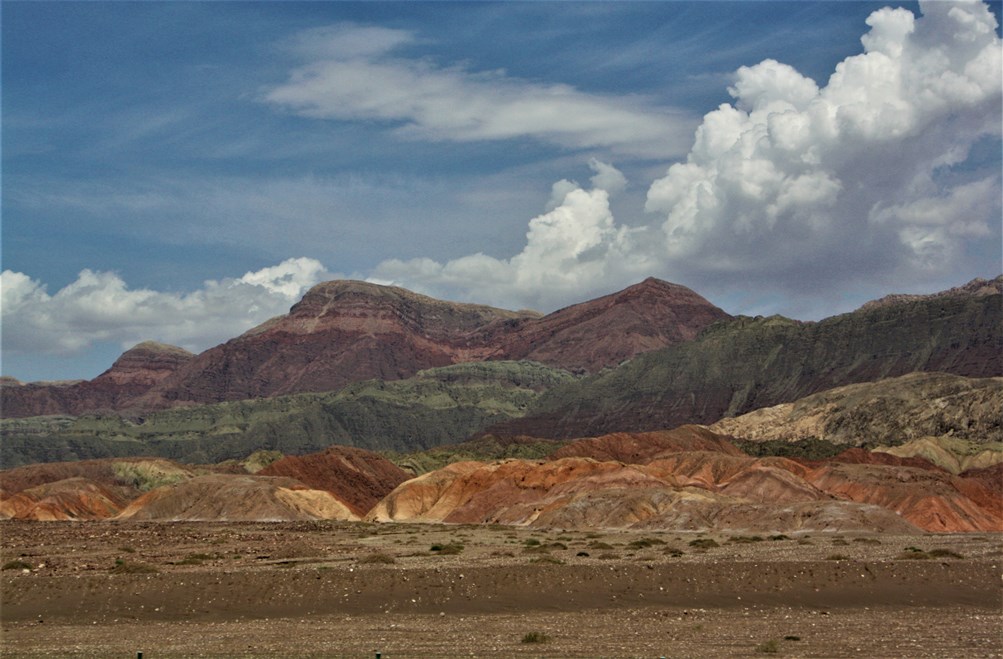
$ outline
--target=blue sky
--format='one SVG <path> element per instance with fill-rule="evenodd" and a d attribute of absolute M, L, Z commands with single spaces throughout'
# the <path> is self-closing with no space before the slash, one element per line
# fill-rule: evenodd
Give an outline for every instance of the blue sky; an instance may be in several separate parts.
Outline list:
<path fill-rule="evenodd" d="M 621 288 L 651 275 L 688 285 L 732 313 L 779 313 L 800 318 L 824 318 L 887 292 L 930 292 L 1001 271 L 999 57 L 999 5 L 844 2 L 442 3 L 198 3 L 4 2 L 2 6 L 3 373 L 24 380 L 94 377 L 130 344 L 149 338 L 203 350 L 285 310 L 314 282 L 333 277 L 367 278 L 450 299 L 550 310 Z"/>

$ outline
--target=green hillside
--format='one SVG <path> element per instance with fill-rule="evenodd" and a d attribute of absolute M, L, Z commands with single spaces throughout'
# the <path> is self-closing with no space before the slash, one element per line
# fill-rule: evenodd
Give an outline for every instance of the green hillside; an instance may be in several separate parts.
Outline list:
<path fill-rule="evenodd" d="M 165 410 L 133 419 L 111 415 L 89 415 L 76 418 L 62 416 L 3 420 L 0 424 L 3 466 L 8 468 L 30 463 L 128 456 L 159 456 L 190 463 L 213 463 L 229 459 L 241 459 L 256 450 L 275 450 L 287 454 L 300 454 L 320 450 L 335 443 L 382 451 L 413 451 L 459 442 L 489 425 L 521 416 L 544 390 L 575 379 L 570 373 L 529 361 L 469 363 L 423 371 L 413 378 L 392 382 L 371 381 L 354 384 L 336 392 L 303 394 Z"/>

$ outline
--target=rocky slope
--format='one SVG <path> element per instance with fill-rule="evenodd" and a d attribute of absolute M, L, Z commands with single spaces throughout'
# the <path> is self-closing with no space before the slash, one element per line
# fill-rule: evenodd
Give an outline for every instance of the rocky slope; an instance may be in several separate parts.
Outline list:
<path fill-rule="evenodd" d="M 89 411 L 122 409 L 196 356 L 181 348 L 150 341 L 139 344 L 122 354 L 107 371 L 90 381 L 20 383 L 12 378 L 4 378 L 0 386 L 0 402 L 4 418 L 14 418 L 61 414 L 78 415 Z"/>
<path fill-rule="evenodd" d="M 788 403 L 758 409 L 743 415 L 720 420 L 712 426 L 712 430 L 745 439 L 794 441 L 806 439 L 821 439 L 854 446 L 883 444 L 893 446 L 928 437 L 950 437 L 979 444 L 1003 444 L 1003 378 L 970 378 L 944 373 L 912 373 L 904 376 L 834 388 Z"/>
<path fill-rule="evenodd" d="M 524 418 L 491 428 L 489 433 L 564 438 L 675 427 L 684 423 L 713 423 L 720 419 L 795 400 L 834 387 L 904 375 L 916 371 L 938 371 L 978 378 L 1003 376 L 1003 303 L 998 292 L 993 294 L 936 296 L 917 300 L 895 301 L 816 322 L 799 322 L 780 317 L 737 319 L 714 324 L 695 340 L 638 356 L 624 366 L 546 392 Z"/>
<path fill-rule="evenodd" d="M 0 420 L 3 465 L 13 466 L 30 463 L 134 455 L 154 455 L 192 463 L 208 463 L 241 458 L 259 449 L 278 450 L 285 454 L 302 454 L 320 450 L 333 444 L 353 445 L 372 450 L 411 451 L 459 441 L 495 422 L 521 416 L 543 390 L 574 379 L 568 372 L 529 362 L 503 362 L 466 363 L 424 371 L 406 380 L 357 382 L 335 393 L 304 394 L 156 411 L 134 420 L 116 416 L 48 417 Z"/>

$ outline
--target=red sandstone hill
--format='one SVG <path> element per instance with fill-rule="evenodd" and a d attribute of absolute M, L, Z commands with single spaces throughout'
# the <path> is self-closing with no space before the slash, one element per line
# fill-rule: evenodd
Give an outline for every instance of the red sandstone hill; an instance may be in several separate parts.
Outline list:
<path fill-rule="evenodd" d="M 313 489 L 327 491 L 339 499 L 356 515 L 362 516 L 395 487 L 409 478 L 409 474 L 381 456 L 366 450 L 343 446 L 332 446 L 322 452 L 303 456 L 288 456 L 272 463 L 256 474 L 262 476 L 282 476 L 294 478 Z"/>
<path fill-rule="evenodd" d="M 237 470 L 236 464 L 189 466 L 158 458 L 126 458 L 29 465 L 0 472 L 0 518 L 47 520 L 128 518 L 143 519 L 223 519 L 236 520 L 357 519 L 409 475 L 376 453 L 350 447 L 334 446 L 321 453 L 283 458 L 252 475 Z"/>
<path fill-rule="evenodd" d="M 210 474 L 153 490 L 132 501 L 115 519 L 174 521 L 289 521 L 322 519 L 351 520 L 358 519 L 343 502 L 329 492 L 309 488 L 295 479 L 263 476 Z"/>
<path fill-rule="evenodd" d="M 181 348 L 149 341 L 139 344 L 122 354 L 108 370 L 90 381 L 21 383 L 11 378 L 4 378 L 1 389 L 3 417 L 8 418 L 61 414 L 78 415 L 88 411 L 121 409 L 196 356 Z"/>
<path fill-rule="evenodd" d="M 457 463 L 402 483 L 370 512 L 367 519 L 461 523 L 496 523 L 569 528 L 626 527 L 656 529 L 780 532 L 812 530 L 907 532 L 919 529 L 938 532 L 1003 531 L 1003 512 L 999 504 L 1002 493 L 991 478 L 960 478 L 933 466 L 927 469 L 897 464 L 868 464 L 864 456 L 843 456 L 859 463 L 831 461 L 807 464 L 783 458 L 754 458 L 743 454 L 723 437 L 691 426 L 674 439 L 670 433 L 632 434 L 623 433 L 572 442 L 544 461 L 520 460 Z M 647 437 L 654 446 L 642 446 Z"/>

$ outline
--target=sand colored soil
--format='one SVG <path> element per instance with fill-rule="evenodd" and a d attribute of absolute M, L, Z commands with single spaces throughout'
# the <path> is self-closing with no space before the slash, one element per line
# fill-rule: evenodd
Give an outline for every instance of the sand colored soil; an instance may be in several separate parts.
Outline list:
<path fill-rule="evenodd" d="M 4 656 L 170 656 L 371 656 L 378 650 L 386 657 L 457 656 L 757 656 L 774 643 L 782 656 L 957 657 L 999 657 L 1003 567 L 1003 548 L 999 535 L 894 535 L 818 534 L 770 538 L 677 533 L 583 532 L 495 527 L 325 522 L 273 523 L 38 523 L 3 521 L 3 564 L 24 563 L 2 572 Z M 545 643 L 522 643 L 533 631 L 546 637 Z M 694 547 L 711 539 L 719 546 Z"/>

